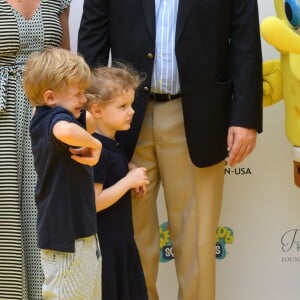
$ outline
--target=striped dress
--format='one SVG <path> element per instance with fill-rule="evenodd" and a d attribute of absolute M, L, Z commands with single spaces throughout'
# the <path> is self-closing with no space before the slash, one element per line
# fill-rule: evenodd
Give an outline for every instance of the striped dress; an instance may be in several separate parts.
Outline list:
<path fill-rule="evenodd" d="M 47 47 L 60 47 L 62 32 L 59 21 L 59 14 L 70 4 L 71 0 L 42 0 L 37 10 L 31 19 L 26 19 L 9 5 L 5 0 L 0 0 L 0 299 L 27 300 L 40 300 L 43 275 L 40 263 L 40 257 L 36 241 L 36 209 L 34 199 L 34 191 L 36 179 L 33 163 L 28 127 L 32 110 L 23 92 L 22 85 L 22 71 L 26 60 L 29 54 L 35 51 L 40 51 Z"/>

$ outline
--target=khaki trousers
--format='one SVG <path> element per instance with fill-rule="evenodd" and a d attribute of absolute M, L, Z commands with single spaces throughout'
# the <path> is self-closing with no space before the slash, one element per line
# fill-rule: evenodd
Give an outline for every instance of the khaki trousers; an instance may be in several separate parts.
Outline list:
<path fill-rule="evenodd" d="M 181 99 L 180 98 L 167 102 L 155 102 L 150 100 L 134 155 L 133 162 L 139 166 L 147 167 L 147 173 L 151 181 L 145 198 L 133 198 L 133 217 L 136 241 L 140 253 L 150 300 L 155 300 L 159 299 L 156 287 L 159 259 L 159 224 L 156 200 L 160 184 L 162 182 L 168 218 L 169 227 L 175 260 L 176 271 L 179 286 L 178 299 L 183 300 L 215 300 L 215 257 L 216 231 L 221 207 L 224 176 L 224 162 L 205 168 L 198 168 L 193 165 L 189 157 L 184 130 Z"/>

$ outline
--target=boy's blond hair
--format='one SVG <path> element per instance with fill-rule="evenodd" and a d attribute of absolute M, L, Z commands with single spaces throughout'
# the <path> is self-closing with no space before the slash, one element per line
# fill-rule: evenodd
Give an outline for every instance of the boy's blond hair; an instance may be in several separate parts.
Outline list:
<path fill-rule="evenodd" d="M 73 83 L 78 83 L 84 90 L 89 86 L 91 77 L 91 72 L 89 67 L 81 56 L 73 53 L 71 51 L 59 48 L 48 48 L 41 52 L 36 52 L 30 55 L 25 65 L 25 69 L 23 73 L 23 84 L 24 90 L 29 100 L 33 106 L 37 106 L 44 105 L 43 95 L 46 90 L 61 91 L 67 86 Z"/>
<path fill-rule="evenodd" d="M 91 83 L 89 87 L 86 91 L 87 103 L 88 108 L 95 103 L 99 104 L 107 102 L 114 99 L 119 96 L 125 91 L 132 89 L 135 91 L 142 81 L 144 79 L 134 69 L 126 65 L 120 63 L 115 66 L 109 67 L 103 67 L 95 68 L 92 72 L 92 76 Z"/>

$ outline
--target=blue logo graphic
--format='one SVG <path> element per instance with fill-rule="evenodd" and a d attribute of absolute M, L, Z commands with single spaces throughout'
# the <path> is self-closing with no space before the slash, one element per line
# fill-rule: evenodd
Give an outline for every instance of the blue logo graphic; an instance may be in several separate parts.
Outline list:
<path fill-rule="evenodd" d="M 168 226 L 168 222 L 165 222 L 160 225 L 160 262 L 167 262 L 175 258 L 174 257 L 170 236 Z"/>
<path fill-rule="evenodd" d="M 168 226 L 168 222 L 165 222 L 160 225 L 160 262 L 164 262 L 162 263 L 168 262 L 173 259 L 175 257 L 173 252 L 172 245 L 170 238 L 170 235 Z M 227 253 L 226 250 L 226 244 L 232 244 L 234 240 L 233 230 L 231 228 L 227 227 L 218 227 L 216 233 L 216 259 L 223 259 L 225 258 Z"/>
<path fill-rule="evenodd" d="M 231 228 L 227 227 L 219 227 L 217 228 L 216 237 L 216 259 L 223 259 L 225 258 L 227 253 L 226 250 L 226 244 L 232 244 L 234 240 L 234 236 L 233 231 Z"/>

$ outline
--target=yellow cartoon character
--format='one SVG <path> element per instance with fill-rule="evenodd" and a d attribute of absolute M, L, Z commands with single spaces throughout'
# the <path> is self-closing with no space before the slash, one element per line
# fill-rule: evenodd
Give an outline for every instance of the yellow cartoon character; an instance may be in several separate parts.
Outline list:
<path fill-rule="evenodd" d="M 300 1 L 296 0 L 274 0 L 277 17 L 267 17 L 261 24 L 261 34 L 266 41 L 277 49 L 280 53 L 280 59 L 264 62 L 263 69 L 263 86 L 264 94 L 263 105 L 268 106 L 272 105 L 284 99 L 285 107 L 285 128 L 287 137 L 289 141 L 293 146 L 294 174 L 295 184 L 300 188 L 300 37 L 298 29 L 300 28 Z"/>

